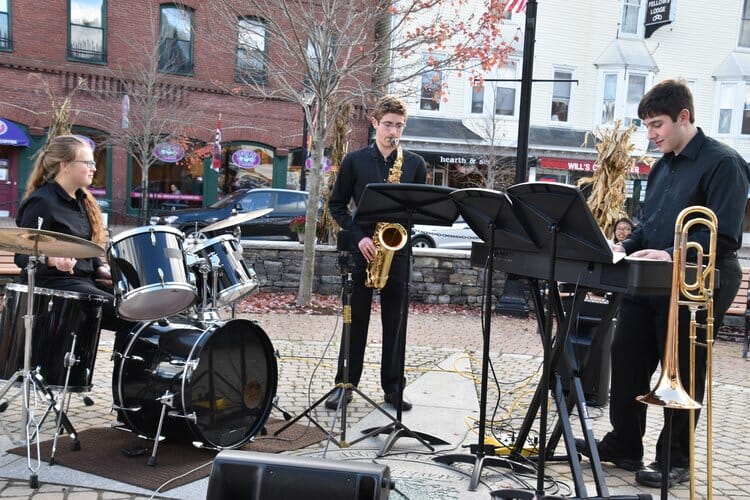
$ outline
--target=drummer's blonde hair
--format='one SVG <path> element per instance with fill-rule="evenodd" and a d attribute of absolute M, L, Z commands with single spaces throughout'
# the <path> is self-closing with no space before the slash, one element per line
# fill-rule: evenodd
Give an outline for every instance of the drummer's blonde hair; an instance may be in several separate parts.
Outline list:
<path fill-rule="evenodd" d="M 61 162 L 69 162 L 76 159 L 79 148 L 90 146 L 82 139 L 74 135 L 62 135 L 51 139 L 40 153 L 36 157 L 33 169 L 29 178 L 24 195 L 24 199 L 43 185 L 55 178 L 59 171 Z M 106 236 L 100 209 L 96 200 L 87 188 L 79 188 L 84 196 L 83 201 L 92 230 L 92 241 L 99 244 L 106 243 Z"/>

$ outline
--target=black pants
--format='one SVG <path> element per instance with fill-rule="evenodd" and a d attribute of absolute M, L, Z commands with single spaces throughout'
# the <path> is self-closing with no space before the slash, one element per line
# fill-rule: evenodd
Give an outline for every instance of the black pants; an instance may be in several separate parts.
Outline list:
<path fill-rule="evenodd" d="M 383 345 L 381 357 L 381 385 L 385 393 L 397 392 L 399 379 L 399 347 L 397 343 L 397 331 L 400 323 L 402 305 L 409 299 L 405 296 L 404 285 L 408 275 L 408 260 L 404 253 L 395 253 L 386 286 L 380 291 L 381 317 L 383 336 Z M 362 372 L 374 289 L 365 286 L 366 270 L 366 261 L 359 252 L 352 252 L 349 262 L 352 278 L 352 288 L 351 307 L 352 313 L 349 360 L 349 382 L 355 385 L 359 384 Z M 345 354 L 343 335 L 339 354 L 338 369 L 335 380 L 339 384 L 343 379 Z"/>
<path fill-rule="evenodd" d="M 650 381 L 663 356 L 667 330 L 669 302 L 669 297 L 631 297 L 624 300 L 619 311 L 617 324 L 611 348 L 612 376 L 609 413 L 613 429 L 603 438 L 608 447 L 620 455 L 638 459 L 643 457 L 643 438 L 646 428 L 647 405 L 635 400 L 636 396 L 647 394 L 650 390 Z M 741 267 L 736 257 L 717 260 L 720 282 L 714 296 L 714 331 L 718 329 L 740 286 L 742 275 Z M 689 411 L 673 410 L 670 462 L 672 466 L 685 467 L 689 464 Z M 685 389 L 689 390 L 690 371 L 689 346 L 689 313 L 686 307 L 680 307 L 678 343 L 680 376 Z M 695 379 L 695 399 L 701 403 L 704 394 L 706 371 L 706 349 L 696 346 Z M 662 462 L 664 447 L 664 430 L 662 429 L 656 448 L 656 462 Z M 699 341 L 705 338 L 705 329 L 698 328 L 697 335 Z M 698 323 L 705 322 L 705 313 L 698 314 Z"/>

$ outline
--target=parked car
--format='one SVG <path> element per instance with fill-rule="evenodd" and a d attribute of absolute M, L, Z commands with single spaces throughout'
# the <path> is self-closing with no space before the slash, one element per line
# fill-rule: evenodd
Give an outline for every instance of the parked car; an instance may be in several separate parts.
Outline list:
<path fill-rule="evenodd" d="M 412 240 L 412 247 L 417 248 L 434 248 L 457 249 L 471 249 L 471 244 L 472 240 L 480 240 L 479 238 L 464 220 L 460 216 L 451 226 L 417 225 L 413 225 Z"/>
<path fill-rule="evenodd" d="M 174 210 L 162 215 L 151 217 L 151 224 L 166 224 L 176 227 L 188 235 L 192 234 L 213 223 L 231 216 L 265 208 L 272 208 L 273 211 L 261 217 L 240 224 L 241 238 L 279 240 L 296 240 L 298 235 L 290 230 L 289 224 L 293 218 L 305 214 L 308 196 L 307 192 L 283 189 L 260 188 L 256 189 L 240 189 L 221 199 L 208 207 L 196 209 Z M 220 233 L 231 232 L 233 227 L 217 231 Z"/>

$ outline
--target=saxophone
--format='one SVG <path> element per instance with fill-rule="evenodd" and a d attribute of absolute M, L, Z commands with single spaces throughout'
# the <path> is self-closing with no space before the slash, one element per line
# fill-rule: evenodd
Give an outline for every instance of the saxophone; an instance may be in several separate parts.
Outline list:
<path fill-rule="evenodd" d="M 378 222 L 372 239 L 376 247 L 376 255 L 367 265 L 365 286 L 380 290 L 386 286 L 390 269 L 395 252 L 403 248 L 407 240 L 406 229 L 400 224 L 394 223 Z M 387 182 L 392 183 L 399 183 L 402 175 L 403 153 L 401 148 L 396 140 L 392 140 L 397 146 L 397 156 L 389 172 Z"/>

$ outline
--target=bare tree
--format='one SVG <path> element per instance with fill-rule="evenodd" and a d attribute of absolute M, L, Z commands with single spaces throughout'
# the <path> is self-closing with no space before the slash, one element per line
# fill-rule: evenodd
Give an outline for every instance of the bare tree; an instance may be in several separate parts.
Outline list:
<path fill-rule="evenodd" d="M 79 112 L 94 114 L 93 119 L 101 123 L 108 132 L 107 145 L 122 148 L 140 166 L 140 198 L 138 219 L 140 224 L 148 222 L 150 209 L 149 203 L 150 195 L 149 168 L 159 160 L 154 154 L 157 145 L 166 141 L 174 141 L 189 133 L 190 115 L 196 111 L 189 100 L 189 92 L 171 73 L 177 72 L 184 62 L 178 50 L 170 50 L 169 39 L 161 36 L 158 17 L 152 14 L 143 16 L 150 23 L 147 38 L 135 41 L 123 37 L 120 41 L 128 46 L 128 52 L 139 56 L 116 61 L 104 69 L 105 77 L 88 86 L 88 96 L 99 101 L 101 106 Z M 105 109 L 104 113 L 94 112 L 96 108 Z"/>
<path fill-rule="evenodd" d="M 502 45 L 498 27 L 481 28 L 498 17 L 483 13 L 470 23 L 456 15 L 456 8 L 468 0 L 301 0 L 226 0 L 211 3 L 226 29 L 215 31 L 225 37 L 227 29 L 237 35 L 236 60 L 236 74 L 243 84 L 236 92 L 251 99 L 277 99 L 296 103 L 303 108 L 312 145 L 311 152 L 312 166 L 308 175 L 309 200 L 306 217 L 306 235 L 297 305 L 309 304 L 312 292 L 318 202 L 321 192 L 321 173 L 324 148 L 329 141 L 329 126 L 343 111 L 351 106 L 364 111 L 394 83 L 409 81 L 428 71 L 494 63 L 504 58 L 511 49 Z M 427 50 L 442 49 L 446 52 L 440 57 L 419 57 Z M 502 3 L 491 0 L 488 13 L 500 12 Z M 461 43 L 449 41 L 455 35 L 461 37 Z M 400 66 L 397 72 L 392 71 L 394 65 Z M 497 43 L 488 43 L 488 36 Z"/>

